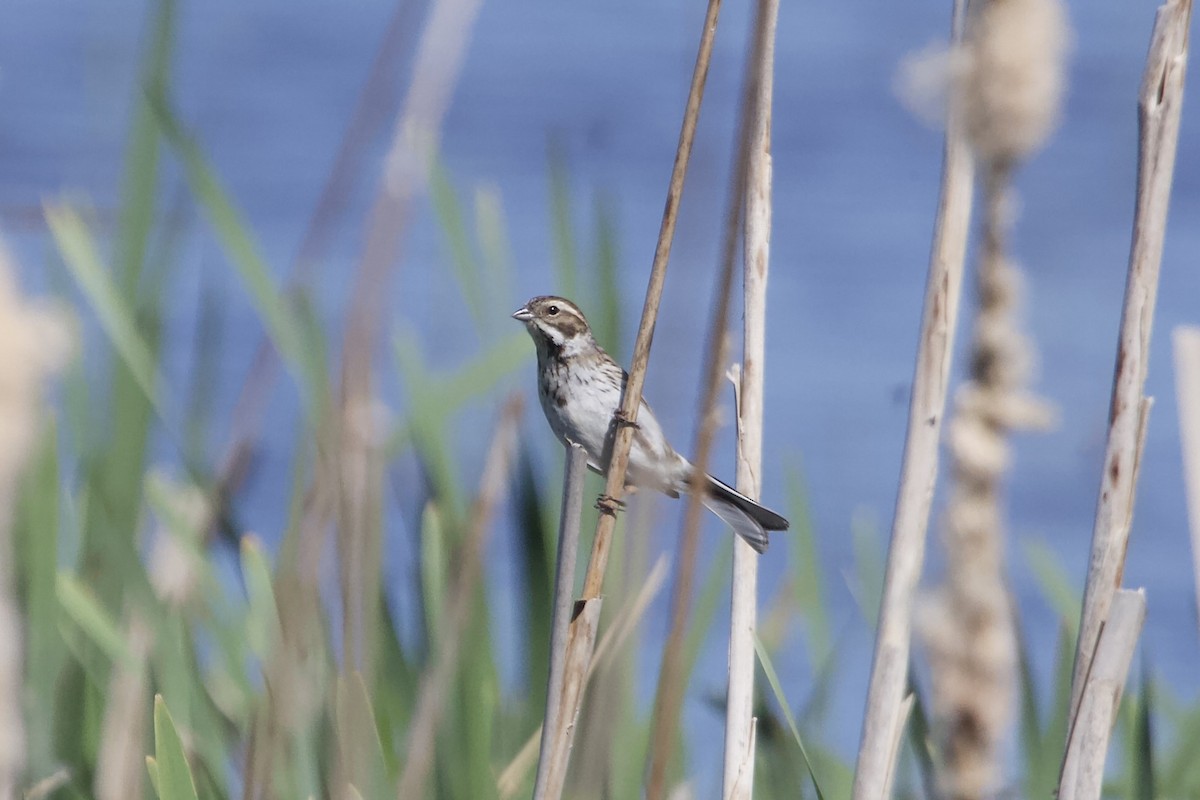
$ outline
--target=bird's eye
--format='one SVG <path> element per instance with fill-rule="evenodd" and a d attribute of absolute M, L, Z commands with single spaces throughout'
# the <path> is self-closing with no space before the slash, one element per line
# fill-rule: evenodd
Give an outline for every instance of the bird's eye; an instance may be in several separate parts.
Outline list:
<path fill-rule="evenodd" d="M 558 315 L 560 308 L 556 305 L 550 305 L 547 310 L 548 315 L 553 316 Z"/>

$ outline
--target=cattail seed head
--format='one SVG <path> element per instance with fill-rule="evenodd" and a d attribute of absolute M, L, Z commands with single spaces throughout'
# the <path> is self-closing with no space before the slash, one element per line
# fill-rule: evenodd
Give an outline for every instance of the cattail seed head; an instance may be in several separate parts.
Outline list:
<path fill-rule="evenodd" d="M 1059 0 L 984 0 L 974 5 L 967 29 L 959 91 L 968 137 L 980 158 L 1009 163 L 1023 159 L 1039 148 L 1057 124 L 1064 86 L 1064 64 L 1069 42 L 1069 31 L 1065 13 Z"/>

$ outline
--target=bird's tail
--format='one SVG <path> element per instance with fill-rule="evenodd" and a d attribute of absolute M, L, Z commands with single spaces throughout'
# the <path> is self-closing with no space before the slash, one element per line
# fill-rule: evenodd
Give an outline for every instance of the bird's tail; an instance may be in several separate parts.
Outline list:
<path fill-rule="evenodd" d="M 707 479 L 707 489 L 704 499 L 704 504 L 727 524 L 759 553 L 764 553 L 768 543 L 768 531 L 786 530 L 789 526 L 788 520 L 746 496 L 719 480 L 709 475 Z"/>

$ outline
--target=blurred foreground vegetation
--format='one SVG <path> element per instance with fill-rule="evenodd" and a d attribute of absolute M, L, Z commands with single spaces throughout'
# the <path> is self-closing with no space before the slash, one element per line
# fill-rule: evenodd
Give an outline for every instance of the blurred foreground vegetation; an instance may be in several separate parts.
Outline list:
<path fill-rule="evenodd" d="M 477 465 L 463 464 L 451 434 L 470 405 L 503 414 L 497 383 L 532 357 L 524 332 L 495 336 L 492 321 L 511 312 L 502 200 L 486 190 L 465 204 L 447 172 L 436 169 L 429 189 L 452 271 L 483 345 L 474 359 L 449 371 L 427 364 L 420 340 L 396 337 L 384 367 L 398 371 L 406 393 L 392 403 L 393 425 L 356 432 L 336 386 L 339 340 L 319 324 L 304 282 L 283 285 L 261 257 L 254 234 L 172 107 L 169 80 L 171 13 L 158 7 L 128 141 L 118 224 L 110 233 L 75 206 L 51 203 L 45 212 L 60 260 L 51 267 L 62 298 L 105 334 L 84 345 L 63 386 L 22 486 L 16 525 L 19 588 L 26 624 L 25 710 L 30 797 L 391 798 L 424 744 L 433 747 L 422 796 L 452 799 L 529 796 L 544 699 L 559 485 L 552 470 L 537 470 L 523 447 L 512 454 L 501 503 L 480 502 Z M 823 595 L 817 548 L 797 479 L 790 509 L 795 528 L 788 585 L 764 607 L 757 798 L 814 796 L 800 741 L 825 798 L 848 797 L 853 759 L 828 745 L 833 696 L 844 667 Z M 569 792 L 574 797 L 638 798 L 650 721 L 636 690 L 656 643 L 641 639 L 636 625 L 665 579 L 665 564 L 651 564 L 638 535 L 618 535 L 609 576 L 603 649 L 585 708 Z M 173 194 L 163 185 L 166 161 L 181 166 L 189 194 L 256 309 L 267 338 L 236 410 L 233 441 L 214 459 L 209 436 L 215 368 L 235 344 L 218 329 L 201 331 L 190 385 L 167 383 L 166 290 L 177 263 Z M 1112 797 L 1200 797 L 1200 711 L 1181 706 L 1143 665 L 1140 688 L 1124 698 L 1111 786 Z M 1052 686 L 1037 686 L 1028 657 L 1023 660 L 1016 796 L 1051 797 L 1061 756 L 1078 597 L 1046 550 L 1026 552 L 1062 622 Z M 278 363 L 304 412 L 295 434 L 291 484 L 272 491 L 290 520 L 274 553 L 239 526 L 239 505 L 264 409 L 254 401 L 272 385 Z M 616 232 L 601 202 L 586 247 L 576 241 L 567 172 L 555 159 L 549 171 L 561 291 L 599 299 L 598 338 L 616 343 L 623 319 L 616 280 Z M 519 541 L 517 689 L 502 686 L 498 618 L 484 587 L 496 565 L 481 557 L 482 543 L 501 512 L 513 513 Z M 390 467 L 405 458 L 423 479 L 422 501 L 399 511 L 413 521 L 420 569 L 385 588 L 380 555 L 388 522 Z M 932 797 L 934 769 L 919 692 L 897 785 L 901 797 Z M 710 629 L 725 627 L 716 610 L 727 589 L 729 550 L 714 558 L 699 592 L 689 648 L 689 675 Z M 868 627 L 877 611 L 882 566 L 878 537 L 861 531 L 855 589 Z M 774 673 L 769 656 L 801 634 L 812 682 Z M 400 630 L 390 598 L 421 611 L 417 630 Z M 675 780 L 693 775 L 686 735 L 678 743 Z M 472 455 L 482 464 L 488 436 Z M 172 457 L 152 458 L 164 441 Z"/>

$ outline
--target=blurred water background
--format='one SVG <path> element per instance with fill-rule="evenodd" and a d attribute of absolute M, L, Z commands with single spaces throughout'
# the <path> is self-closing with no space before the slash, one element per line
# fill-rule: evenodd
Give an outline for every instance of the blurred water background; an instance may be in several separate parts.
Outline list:
<path fill-rule="evenodd" d="M 852 525 L 874 525 L 882 557 L 897 480 L 940 163 L 940 136 L 905 112 L 892 87 L 904 56 L 946 36 L 949 3 L 890 4 L 850 1 L 784 4 L 780 16 L 773 141 L 775 192 L 767 361 L 765 499 L 783 505 L 790 473 L 804 476 L 841 658 L 831 739 L 849 756 L 856 745 L 872 638 L 851 592 Z M 704 6 L 675 0 L 506 1 L 485 3 L 445 128 L 441 157 L 450 180 L 468 199 L 479 185 L 499 192 L 508 226 L 515 290 L 504 307 L 556 290 L 548 153 L 555 151 L 567 171 L 581 240 L 602 201 L 616 222 L 625 313 L 618 352 L 629 353 L 654 244 Z M 1047 670 L 1058 624 L 1030 569 L 1029 547 L 1047 547 L 1081 589 L 1097 492 L 1132 213 L 1136 147 L 1135 103 L 1154 5 L 1103 0 L 1071 6 L 1076 39 L 1063 125 L 1047 149 L 1021 171 L 1016 251 L 1028 274 L 1026 315 L 1041 358 L 1036 388 L 1061 411 L 1055 430 L 1020 438 L 1009 492 L 1010 570 L 1037 666 Z M 295 254 L 393 7 L 381 1 L 212 0 L 180 4 L 173 84 L 175 102 L 248 219 L 281 280 Z M 8 0 L 0 12 L 0 223 L 33 291 L 48 291 L 47 267 L 56 257 L 40 216 L 43 199 L 84 198 L 111 222 L 147 18 L 146 6 L 132 0 Z M 1200 320 L 1200 143 L 1193 132 L 1200 104 L 1193 81 L 1185 109 L 1148 385 L 1154 400 L 1124 585 L 1147 587 L 1149 609 L 1143 642 L 1148 664 L 1187 699 L 1195 697 L 1198 642 L 1170 353 L 1171 327 Z M 723 17 L 647 383 L 647 394 L 678 447 L 690 445 L 748 17 L 745 5 L 727 4 Z M 211 234 L 179 188 L 180 269 L 167 287 L 167 381 L 185 383 L 193 368 L 199 299 L 212 298 L 228 333 L 212 394 L 216 410 L 231 410 L 261 334 L 258 319 Z M 406 234 L 402 265 L 389 288 L 389 335 L 413 336 L 433 363 L 458 364 L 478 351 L 438 228 L 424 202 Z M 257 470 L 237 509 L 244 525 L 274 542 L 285 521 L 288 467 L 300 414 L 292 391 L 275 390 Z M 332 329 L 341 318 L 386 135 L 368 145 L 367 168 L 347 202 L 333 245 L 311 280 L 319 312 Z M 686 711 L 696 772 L 709 782 L 719 776 L 719 713 L 707 700 L 723 691 L 725 641 L 715 634 L 705 650 Z M 401 512 L 414 475 L 401 464 L 385 539 L 387 580 L 403 583 L 414 569 L 413 509 Z M 516 567 L 489 570 L 498 648 L 515 650 L 521 627 L 506 604 Z M 478 463 L 494 407 L 480 407 L 457 434 L 464 463 Z M 804 699 L 808 672 L 799 653 L 785 650 L 776 663 L 793 699 Z M 534 403 L 526 409 L 526 435 L 537 438 L 547 472 L 559 455 Z M 778 537 L 763 562 L 762 596 L 779 590 L 786 537 Z M 673 545 L 680 504 L 661 503 L 651 552 Z M 665 599 L 646 624 L 651 643 L 666 635 Z M 513 562 L 511 533 L 492 540 L 494 563 Z M 228 418 L 219 414 L 208 436 L 215 454 L 228 436 Z M 505 383 L 534 397 L 531 363 Z M 725 435 L 715 472 L 732 476 L 732 444 Z M 650 701 L 658 645 L 646 656 L 643 694 Z M 400 390 L 388 384 L 385 401 L 399 409 Z M 599 303 L 585 294 L 575 298 L 586 311 Z M 168 185 L 181 185 L 177 167 L 169 167 Z M 725 535 L 712 523 L 706 543 Z"/>

